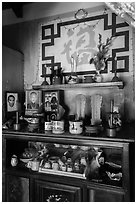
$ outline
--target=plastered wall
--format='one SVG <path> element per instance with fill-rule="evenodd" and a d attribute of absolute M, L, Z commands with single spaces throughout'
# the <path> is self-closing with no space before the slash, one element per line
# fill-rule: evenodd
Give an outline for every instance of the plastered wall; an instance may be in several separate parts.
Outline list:
<path fill-rule="evenodd" d="M 49 17 L 31 21 L 10 25 L 4 26 L 2 32 L 3 30 L 3 44 L 7 45 L 7 46 L 12 48 L 18 50 L 24 54 L 24 88 L 31 88 L 31 85 L 36 84 L 41 84 L 43 80 L 40 76 L 41 70 L 39 59 L 40 51 L 40 26 L 43 22 L 48 24 L 55 16 L 53 16 L 52 7 L 51 10 L 51 16 Z M 122 106 L 122 111 L 124 108 L 124 116 L 127 121 L 134 120 L 134 108 L 135 104 L 134 99 L 134 66 L 135 68 L 134 61 L 134 32 L 131 27 L 130 30 L 130 57 L 129 72 L 123 73 L 119 73 L 118 75 L 123 81 L 125 86 L 123 90 L 111 90 L 101 89 L 101 94 L 105 96 L 103 101 L 106 101 L 105 106 L 106 112 L 109 109 L 110 99 L 115 96 L 115 100 L 119 100 L 119 105 Z M 73 90 L 65 92 L 65 102 L 69 107 L 72 112 L 75 112 L 74 98 L 76 94 L 81 93 L 85 94 L 87 96 L 100 92 L 100 91 L 91 89 L 93 90 Z M 72 12 L 65 14 L 59 14 L 62 19 L 67 17 L 69 18 L 74 14 Z M 105 76 L 109 81 L 113 76 L 112 72 L 109 76 L 105 74 Z M 116 98 L 120 96 L 120 100 Z M 88 7 L 88 12 L 90 9 Z"/>

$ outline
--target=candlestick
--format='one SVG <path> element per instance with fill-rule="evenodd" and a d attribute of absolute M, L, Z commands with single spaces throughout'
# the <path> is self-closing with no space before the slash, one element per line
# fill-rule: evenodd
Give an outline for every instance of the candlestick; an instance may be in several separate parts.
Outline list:
<path fill-rule="evenodd" d="M 17 110 L 16 115 L 16 124 L 18 124 L 18 116 L 19 114 Z"/>
<path fill-rule="evenodd" d="M 20 125 L 18 120 L 19 116 L 19 112 L 17 110 L 16 115 L 16 122 L 13 127 L 15 131 L 16 129 L 16 131 L 19 130 L 20 130 Z"/>
<path fill-rule="evenodd" d="M 117 68 L 117 58 L 116 55 L 114 59 L 115 67 L 115 72 Z"/>
<path fill-rule="evenodd" d="M 110 114 L 110 128 L 112 128 L 113 124 L 113 112 L 114 100 L 111 100 Z"/>
<path fill-rule="evenodd" d="M 117 57 L 115 55 L 114 62 L 114 77 L 112 78 L 112 82 L 116 82 L 120 80 L 119 79 L 117 76 Z"/>
<path fill-rule="evenodd" d="M 72 72 L 74 72 L 74 57 L 72 55 Z"/>
<path fill-rule="evenodd" d="M 114 100 L 111 100 L 111 105 L 110 112 L 113 113 Z"/>

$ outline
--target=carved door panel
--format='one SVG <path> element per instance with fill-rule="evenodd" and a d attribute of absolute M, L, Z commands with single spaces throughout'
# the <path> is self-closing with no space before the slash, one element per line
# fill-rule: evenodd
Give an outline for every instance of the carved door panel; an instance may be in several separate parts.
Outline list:
<path fill-rule="evenodd" d="M 6 201 L 9 202 L 29 202 L 29 179 L 27 178 L 20 177 L 11 175 L 7 175 L 6 179 L 7 191 Z"/>
<path fill-rule="evenodd" d="M 80 202 L 81 200 L 81 188 L 79 187 L 72 186 L 61 184 L 36 180 L 35 183 L 35 191 L 36 189 L 35 197 L 35 201 L 44 202 L 76 202 L 74 201 Z"/>
<path fill-rule="evenodd" d="M 94 190 L 90 189 L 89 192 L 89 201 L 92 202 L 123 202 L 124 200 L 124 194 L 121 192 L 112 191 L 108 190 L 98 190 L 100 189 Z"/>

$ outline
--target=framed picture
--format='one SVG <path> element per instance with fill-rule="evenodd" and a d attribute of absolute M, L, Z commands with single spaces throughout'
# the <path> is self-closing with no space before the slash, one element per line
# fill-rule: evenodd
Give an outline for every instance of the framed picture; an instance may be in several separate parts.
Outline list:
<path fill-rule="evenodd" d="M 25 99 L 25 108 L 26 106 L 25 110 L 25 114 L 28 115 L 32 115 L 33 113 L 37 113 L 38 110 L 41 105 L 41 91 L 31 90 L 26 90 Z"/>
<path fill-rule="evenodd" d="M 94 75 L 96 71 L 94 65 L 89 63 L 91 58 L 98 50 L 99 32 L 102 36 L 103 41 L 108 37 L 112 36 L 115 41 L 112 44 L 111 48 L 109 52 L 109 57 L 105 64 L 105 68 L 102 72 L 102 74 L 108 73 L 109 74 L 114 73 L 116 68 L 118 73 L 129 72 L 129 69 L 132 65 L 129 59 L 132 58 L 132 54 L 130 51 L 132 41 L 130 40 L 132 35 L 127 23 L 123 20 L 119 22 L 117 15 L 112 12 L 106 12 L 106 9 L 101 13 L 97 11 L 93 14 L 92 12 L 88 13 L 88 18 L 84 13 L 82 18 L 81 12 L 87 12 L 80 8 L 75 14 L 75 19 L 71 17 L 67 17 L 62 19 L 58 19 L 47 22 L 43 23 L 40 27 L 40 51 L 42 70 L 42 76 L 45 73 L 44 66 L 54 69 L 54 67 L 63 67 L 63 76 L 69 76 L 71 72 L 77 72 L 77 75 L 93 74 Z M 50 70 L 48 68 L 46 74 L 50 74 Z M 117 57 L 117 67 L 115 61 L 115 57 Z M 120 32 L 116 29 L 119 28 Z M 113 22 L 113 25 L 110 23 Z"/>
<path fill-rule="evenodd" d="M 7 92 L 6 95 L 7 108 L 7 112 L 11 112 L 18 111 L 18 93 L 11 92 Z"/>
<path fill-rule="evenodd" d="M 50 92 L 45 92 L 43 93 L 44 95 L 43 97 L 44 99 L 43 103 L 44 101 L 44 110 L 47 111 L 58 112 L 59 98 L 59 92 L 57 91 L 52 91 Z"/>
<path fill-rule="evenodd" d="M 51 121 L 53 120 L 57 120 L 57 116 L 59 112 L 59 91 L 43 91 L 43 103 L 44 111 L 47 112 L 47 120 Z"/>

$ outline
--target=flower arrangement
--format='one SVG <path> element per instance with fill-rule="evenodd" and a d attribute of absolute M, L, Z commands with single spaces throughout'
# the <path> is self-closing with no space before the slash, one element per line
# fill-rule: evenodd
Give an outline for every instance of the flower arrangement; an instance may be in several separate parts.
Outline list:
<path fill-rule="evenodd" d="M 95 65 L 96 71 L 100 71 L 104 69 L 105 67 L 105 62 L 109 57 L 109 53 L 108 55 L 109 48 L 112 44 L 112 36 L 109 38 L 107 38 L 105 43 L 102 42 L 102 36 L 103 35 L 99 34 L 99 43 L 97 47 L 98 47 L 98 50 L 90 60 L 90 64 L 94 63 L 93 64 Z"/>

